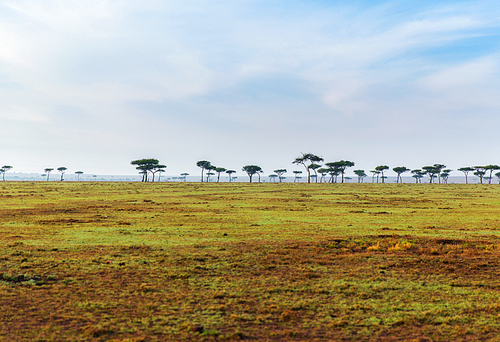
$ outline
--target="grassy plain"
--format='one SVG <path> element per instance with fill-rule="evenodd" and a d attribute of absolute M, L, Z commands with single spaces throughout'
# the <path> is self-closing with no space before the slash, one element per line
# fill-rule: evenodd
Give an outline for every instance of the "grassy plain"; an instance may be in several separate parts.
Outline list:
<path fill-rule="evenodd" d="M 325 341 L 375 340 L 454 341 L 499 340 L 500 332 L 500 186 L 413 184 L 294 184 L 106 183 L 6 182 L 0 185 L 0 341 L 73 341 L 256 340 Z"/>

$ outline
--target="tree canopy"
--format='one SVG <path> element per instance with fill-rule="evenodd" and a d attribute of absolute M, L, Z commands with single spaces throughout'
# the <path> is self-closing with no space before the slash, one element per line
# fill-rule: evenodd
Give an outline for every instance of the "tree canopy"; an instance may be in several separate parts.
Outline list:
<path fill-rule="evenodd" d="M 242 171 L 246 172 L 248 174 L 250 183 L 252 183 L 252 176 L 256 174 L 262 172 L 262 168 L 260 166 L 254 165 L 247 165 L 242 168 Z"/>
<path fill-rule="evenodd" d="M 154 183 L 154 178 L 156 173 L 161 172 L 165 172 L 166 165 L 163 165 L 159 163 L 158 159 L 150 158 L 140 159 L 132 161 L 131 164 L 136 166 L 136 168 L 142 176 L 142 182 L 148 182 L 148 173 L 151 173 L 152 177 L 151 179 Z"/>
<path fill-rule="evenodd" d="M 204 180 L 204 171 L 205 169 L 209 169 L 212 165 L 210 161 L 202 160 L 196 163 L 197 166 L 201 168 L 201 182 L 205 181 Z"/>
<path fill-rule="evenodd" d="M 11 165 L 5 165 L 0 168 L 0 173 L 2 173 L 3 182 L 4 180 L 5 182 L 5 173 L 14 167 L 10 166 Z"/>
<path fill-rule="evenodd" d="M 291 163 L 299 165 L 300 164 L 304 166 L 308 175 L 308 183 L 310 183 L 310 170 L 314 168 L 316 164 L 324 161 L 324 159 L 318 156 L 311 153 L 302 153 L 299 157 L 295 158 L 295 160 Z"/>

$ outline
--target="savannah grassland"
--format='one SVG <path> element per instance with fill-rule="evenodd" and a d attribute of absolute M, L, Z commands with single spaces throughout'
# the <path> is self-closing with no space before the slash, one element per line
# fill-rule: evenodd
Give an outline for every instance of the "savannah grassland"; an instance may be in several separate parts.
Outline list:
<path fill-rule="evenodd" d="M 456 341 L 499 340 L 500 332 L 500 185 L 376 184 L 288 184 L 112 183 L 6 182 L 0 185 L 0 341 L 214 341 L 237 340 L 400 341 Z"/>

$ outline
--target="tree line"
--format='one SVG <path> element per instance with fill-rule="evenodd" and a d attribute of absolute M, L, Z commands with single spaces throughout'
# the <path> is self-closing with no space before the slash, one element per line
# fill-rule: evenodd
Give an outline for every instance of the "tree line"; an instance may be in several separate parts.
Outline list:
<path fill-rule="evenodd" d="M 345 176 L 346 169 L 356 166 L 354 162 L 346 160 L 333 161 L 324 163 L 324 158 L 311 153 L 303 153 L 293 160 L 292 164 L 299 165 L 303 167 L 307 175 L 307 184 L 312 182 L 319 183 L 343 183 L 350 178 Z M 404 166 L 396 166 L 391 169 L 396 175 L 396 183 L 403 183 L 403 173 L 410 172 L 416 183 L 421 183 L 425 176 L 429 176 L 429 183 L 439 183 L 447 184 L 452 169 L 447 169 L 445 164 L 435 164 L 416 169 L 410 169 Z M 195 163 L 201 170 L 201 182 L 209 182 L 211 176 L 216 176 L 216 182 L 220 181 L 221 173 L 227 173 L 229 183 L 236 179 L 233 175 L 237 171 L 213 165 L 210 161 L 202 160 Z M 139 159 L 131 162 L 142 175 L 142 182 L 148 182 L 148 172 L 151 176 L 150 181 L 154 182 L 155 173 L 165 172 L 166 166 L 159 163 L 158 159 Z M 468 176 L 470 172 L 479 177 L 480 183 L 484 184 L 485 179 L 491 184 L 494 171 L 500 170 L 500 166 L 491 164 L 484 166 L 462 167 L 457 170 L 464 173 L 466 185 L 468 182 Z M 372 183 L 386 183 L 386 172 L 391 168 L 387 165 L 379 165 L 369 171 L 372 175 Z M 249 176 L 249 182 L 252 183 L 256 174 L 260 183 L 264 171 L 259 165 L 244 165 L 241 170 Z M 281 182 L 286 178 L 287 168 L 276 169 L 268 176 L 271 182 Z M 367 175 L 365 170 L 359 169 L 352 171 L 357 177 L 357 183 L 363 183 Z M 300 182 L 302 171 L 293 170 L 294 182 Z M 186 181 L 187 173 L 182 173 L 180 179 Z M 500 171 L 494 174 L 500 183 Z"/>
<path fill-rule="evenodd" d="M 0 172 L 2 175 L 2 180 L 5 181 L 5 173 L 13 169 L 13 167 L 9 165 L 5 165 L 0 168 Z M 64 175 L 67 170 L 67 167 L 62 166 L 64 167 L 58 167 L 56 170 L 60 172 L 60 181 L 64 181 Z M 46 181 L 49 181 L 50 173 L 55 169 L 53 168 L 45 168 L 42 177 L 46 177 Z M 84 173 L 83 171 L 76 171 L 75 174 L 77 175 L 77 179 L 79 182 L 80 175 Z"/>
<path fill-rule="evenodd" d="M 343 183 L 351 178 L 345 176 L 347 169 L 355 166 L 354 162 L 346 160 L 333 161 L 325 163 L 323 157 L 310 153 L 303 153 L 293 160 L 292 164 L 303 167 L 307 177 L 307 183 Z M 404 166 L 396 166 L 391 169 L 396 175 L 396 183 L 403 183 L 402 174 L 410 172 L 416 183 L 421 183 L 424 177 L 429 177 L 429 183 L 439 183 L 447 184 L 452 169 L 447 169 L 445 164 L 434 164 L 412 170 Z M 131 165 L 135 166 L 142 178 L 141 182 L 150 182 L 161 181 L 161 174 L 166 171 L 167 166 L 160 163 L 158 159 L 152 158 L 132 160 Z M 490 165 L 461 167 L 456 170 L 464 173 L 466 185 L 469 183 L 469 174 L 471 173 L 479 178 L 480 184 L 491 183 L 494 175 L 500 181 L 500 172 L 493 173 L 500 170 L 500 166 L 495 164 Z M 237 171 L 217 166 L 206 160 L 202 160 L 195 163 L 201 170 L 201 182 L 209 182 L 211 176 L 216 176 L 216 182 L 220 181 L 222 172 L 226 174 L 230 183 L 238 177 L 232 175 Z M 386 173 L 391 168 L 387 165 L 379 165 L 369 171 L 372 175 L 372 183 L 384 183 L 387 178 Z M 261 176 L 265 173 L 259 165 L 244 165 L 241 170 L 248 175 L 251 184 L 255 176 L 259 177 L 257 181 L 261 183 Z M 271 182 L 282 182 L 287 178 L 285 174 L 289 171 L 285 168 L 274 169 L 268 176 Z M 357 169 L 352 172 L 357 176 L 357 182 L 362 184 L 367 176 L 365 170 Z M 303 171 L 299 170 L 293 170 L 293 182 L 300 182 Z M 3 182 L 5 180 L 5 173 L 14 168 L 9 165 L 5 165 L 0 168 Z M 66 166 L 55 169 L 60 173 L 60 181 L 64 181 L 64 175 L 67 170 Z M 45 168 L 43 177 L 48 181 L 53 168 Z M 171 177 L 185 182 L 190 173 L 188 173 L 183 173 L 178 177 Z M 78 182 L 84 171 L 76 171 Z"/>

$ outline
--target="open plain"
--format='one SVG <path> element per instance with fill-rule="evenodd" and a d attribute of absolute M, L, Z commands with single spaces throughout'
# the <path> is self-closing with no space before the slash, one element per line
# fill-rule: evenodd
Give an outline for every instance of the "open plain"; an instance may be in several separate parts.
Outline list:
<path fill-rule="evenodd" d="M 456 341 L 499 340 L 500 330 L 500 185 L 380 184 L 108 183 L 92 182 L 5 182 L 0 185 L 0 341 L 165 341 L 283 340 L 382 341 Z"/>

